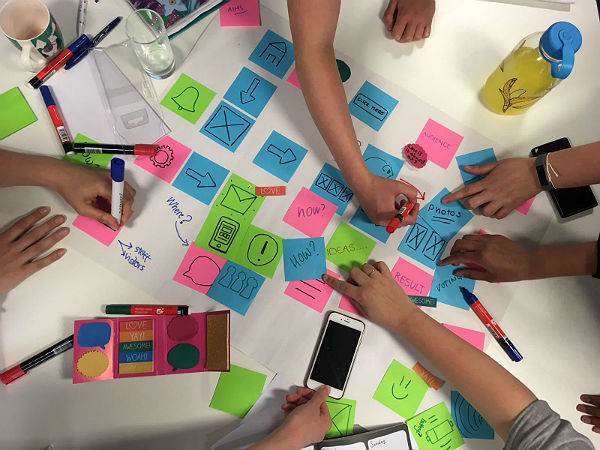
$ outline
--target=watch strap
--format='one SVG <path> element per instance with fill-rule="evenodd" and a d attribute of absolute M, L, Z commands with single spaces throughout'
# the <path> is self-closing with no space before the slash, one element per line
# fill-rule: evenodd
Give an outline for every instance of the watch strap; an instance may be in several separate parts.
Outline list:
<path fill-rule="evenodd" d="M 535 162 L 535 167 L 538 178 L 540 185 L 543 190 L 551 190 L 552 188 L 549 182 L 546 172 L 546 161 L 549 154 L 543 154 L 536 157 Z"/>

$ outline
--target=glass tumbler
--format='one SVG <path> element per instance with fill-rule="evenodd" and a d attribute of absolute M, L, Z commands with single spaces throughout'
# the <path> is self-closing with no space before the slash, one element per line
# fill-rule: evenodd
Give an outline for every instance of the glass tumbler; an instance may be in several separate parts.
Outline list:
<path fill-rule="evenodd" d="M 144 70 L 151 78 L 162 79 L 169 77 L 175 71 L 175 62 L 173 53 L 162 17 L 154 11 L 149 9 L 140 9 L 130 14 L 126 22 L 126 32 L 128 36 L 130 44 L 133 48 L 136 55 Z"/>

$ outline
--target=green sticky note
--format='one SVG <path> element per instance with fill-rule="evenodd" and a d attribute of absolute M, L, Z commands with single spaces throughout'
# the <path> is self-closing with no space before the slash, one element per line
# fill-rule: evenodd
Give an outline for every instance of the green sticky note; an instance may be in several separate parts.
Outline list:
<path fill-rule="evenodd" d="M 215 96 L 216 92 L 201 84 L 185 74 L 182 74 L 167 93 L 160 104 L 194 125 L 208 107 Z"/>
<path fill-rule="evenodd" d="M 337 228 L 326 246 L 327 259 L 339 267 L 339 268 L 348 272 L 355 266 L 359 266 L 366 263 L 376 244 L 374 240 L 345 223 L 341 223 Z"/>
<path fill-rule="evenodd" d="M 453 450 L 463 445 L 464 441 L 445 403 L 441 403 L 413 417 L 406 422 L 412 435 L 415 439 L 420 450 Z"/>
<path fill-rule="evenodd" d="M 357 401 L 343 398 L 339 400 L 328 398 L 326 402 L 331 417 L 332 425 L 325 437 L 328 438 L 335 438 L 345 436 L 352 435 L 354 427 L 355 421 L 356 402 Z"/>
<path fill-rule="evenodd" d="M 31 124 L 37 121 L 37 118 L 27 102 L 18 86 L 0 94 L 0 140 L 9 136 Z"/>
<path fill-rule="evenodd" d="M 283 252 L 283 239 L 279 236 L 258 227 L 250 225 L 244 238 L 232 259 L 234 262 L 266 277 L 272 278 L 282 258 Z"/>
<path fill-rule="evenodd" d="M 410 418 L 415 414 L 426 393 L 428 386 L 422 378 L 412 370 L 406 367 L 394 359 L 389 366 L 378 387 L 373 396 L 373 398 L 389 408 L 404 418 Z"/>
<path fill-rule="evenodd" d="M 108 168 L 113 155 L 107 154 L 98 154 L 83 153 L 79 154 L 66 155 L 64 159 L 70 162 L 87 166 L 97 168 Z M 80 133 L 75 136 L 74 141 L 76 143 L 96 143 L 96 141 Z"/>
<path fill-rule="evenodd" d="M 266 375 L 234 365 L 231 365 L 230 371 L 221 373 L 209 407 L 243 418 L 260 397 L 267 379 Z"/>

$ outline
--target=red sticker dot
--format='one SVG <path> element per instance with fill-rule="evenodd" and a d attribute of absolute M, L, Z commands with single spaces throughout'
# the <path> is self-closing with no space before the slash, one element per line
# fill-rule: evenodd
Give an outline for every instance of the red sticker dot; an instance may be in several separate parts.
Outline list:
<path fill-rule="evenodd" d="M 408 163 L 414 167 L 418 168 L 422 168 L 426 165 L 428 158 L 427 152 L 418 144 L 407 144 L 403 149 L 402 153 L 405 159 Z"/>

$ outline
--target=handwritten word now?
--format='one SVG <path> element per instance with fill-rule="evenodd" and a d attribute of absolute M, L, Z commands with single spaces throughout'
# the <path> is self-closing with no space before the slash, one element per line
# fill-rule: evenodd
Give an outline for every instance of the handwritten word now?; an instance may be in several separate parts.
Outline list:
<path fill-rule="evenodd" d="M 314 241 L 309 241 L 308 246 L 296 252 L 296 254 L 289 256 L 289 260 L 293 265 L 296 268 L 303 266 L 307 262 L 311 260 L 314 256 L 318 256 L 318 252 L 316 250 L 316 246 Z"/>
<path fill-rule="evenodd" d="M 323 202 L 318 206 L 317 206 L 298 207 L 297 212 L 298 218 L 305 217 L 317 216 L 322 214 L 325 210 L 326 206 Z"/>

